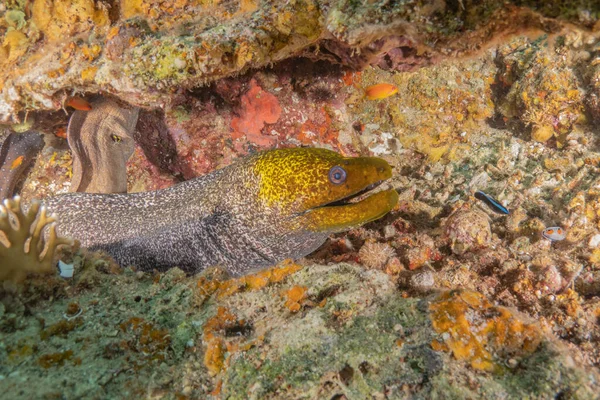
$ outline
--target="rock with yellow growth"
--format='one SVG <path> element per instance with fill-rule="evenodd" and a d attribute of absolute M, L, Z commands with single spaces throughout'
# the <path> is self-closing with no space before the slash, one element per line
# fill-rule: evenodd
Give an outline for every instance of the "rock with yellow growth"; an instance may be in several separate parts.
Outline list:
<path fill-rule="evenodd" d="M 259 3 L 257 0 L 244 0 L 226 3 L 212 0 L 120 0 L 120 13 L 122 18 L 127 19 L 135 17 L 140 17 L 154 20 L 158 25 L 167 26 L 176 23 L 184 23 L 191 20 L 201 14 L 208 14 L 219 19 L 229 19 L 242 14 L 248 14 L 257 10 Z M 193 7 L 194 13 L 189 12 Z"/>
<path fill-rule="evenodd" d="M 25 34 L 17 30 L 13 30 L 6 33 L 4 40 L 0 49 L 0 64 L 4 59 L 8 62 L 12 62 L 16 60 L 23 55 L 27 51 L 28 45 L 28 40 Z"/>
<path fill-rule="evenodd" d="M 488 398 L 491 392 L 498 398 L 555 398 L 558 393 L 568 390 L 576 398 L 595 398 L 591 393 L 597 393 L 598 373 L 592 368 L 583 368 L 573 363 L 574 353 L 546 334 L 546 330 L 529 323 L 513 310 L 494 306 L 477 292 L 457 291 L 429 296 L 423 299 L 403 295 L 382 271 L 364 269 L 359 265 L 337 264 L 325 266 L 308 266 L 301 272 L 290 277 L 284 293 L 293 309 L 301 306 L 304 312 L 291 312 L 269 288 L 250 293 L 240 293 L 214 305 L 227 304 L 227 310 L 212 312 L 231 325 L 220 330 L 228 333 L 220 342 L 215 340 L 208 359 L 220 367 L 214 386 L 220 387 L 222 398 L 246 398 L 250 392 L 257 398 L 301 398 L 308 393 L 318 393 L 317 398 L 332 398 L 341 389 L 337 386 L 331 390 L 323 387 L 324 380 L 333 379 L 344 383 L 344 393 L 354 393 L 356 398 L 370 398 L 372 393 L 385 393 L 391 398 L 404 398 L 413 394 L 425 398 Z M 310 306 L 310 300 L 328 299 L 321 307 Z M 247 321 L 242 329 L 232 321 L 243 318 Z M 231 355 L 239 347 L 234 340 L 244 346 L 244 353 Z"/>
<path fill-rule="evenodd" d="M 389 7 L 381 7 L 378 2 L 357 2 L 314 0 L 250 0 L 228 1 L 206 0 L 32 0 L 21 13 L 27 29 L 42 36 L 16 62 L 28 72 L 7 69 L 0 72 L 0 82 L 5 83 L 0 98 L 0 122 L 19 120 L 18 112 L 60 108 L 60 96 L 73 90 L 85 92 L 109 92 L 124 101 L 146 107 L 155 107 L 170 103 L 169 99 L 178 89 L 205 86 L 222 78 L 241 75 L 250 69 L 258 69 L 305 53 L 314 59 L 332 60 L 350 66 L 365 66 L 383 56 L 392 44 L 387 38 L 403 36 L 404 26 L 412 25 L 407 16 L 422 14 L 404 2 L 396 2 Z M 471 122 L 493 112 L 493 103 L 480 101 L 482 93 L 471 94 L 471 87 L 452 97 L 452 109 L 436 104 L 438 99 L 447 98 L 447 93 L 429 93 L 427 107 L 419 107 L 420 98 L 413 103 L 424 112 L 441 116 L 451 113 L 460 123 L 453 127 L 450 136 L 438 135 L 437 129 L 433 129 L 435 159 L 450 140 L 462 142 L 461 134 L 472 130 Z M 439 31 L 439 21 L 431 22 L 425 17 L 413 28 L 414 40 L 402 39 L 409 53 L 417 52 L 408 64 L 422 65 L 429 60 L 424 43 L 433 42 L 425 32 Z M 102 47 L 102 52 L 93 61 L 86 55 L 63 58 L 57 42 L 74 41 Z M 81 80 L 81 73 L 91 62 L 106 73 L 96 75 L 93 80 Z M 479 85 L 490 80 L 478 74 L 462 81 Z M 50 72 L 57 69 L 57 59 L 65 70 L 58 81 Z M 452 125 L 452 121 L 443 121 L 441 117 L 432 122 L 433 128 Z M 419 81 L 412 89 L 423 93 Z M 137 26 L 139 33 L 135 34 L 128 27 Z M 418 131 L 427 133 L 430 126 L 424 126 Z M 445 73 L 438 76 L 447 83 Z M 326 51 L 316 51 L 323 44 Z M 13 24 L 22 25 L 18 17 Z M 380 45 L 381 40 L 387 43 L 385 48 Z M 406 98 L 416 97 L 410 92 Z"/>
<path fill-rule="evenodd" d="M 302 266 L 289 261 L 284 261 L 279 265 L 269 269 L 259 271 L 257 273 L 222 281 L 218 279 L 210 279 L 204 276 L 197 281 L 198 294 L 202 300 L 215 293 L 219 300 L 239 292 L 259 290 L 270 284 L 280 282 L 288 276 L 300 270 Z"/>
<path fill-rule="evenodd" d="M 542 143 L 547 141 L 554 136 L 554 129 L 550 126 L 546 125 L 542 125 L 540 126 L 536 126 L 532 129 L 531 136 L 531 137 L 534 141 Z"/>
<path fill-rule="evenodd" d="M 149 384 L 155 397 L 172 390 L 180 392 L 182 398 L 201 399 L 290 398 L 333 398 L 342 391 L 353 398 L 371 398 L 373 393 L 385 393 L 388 398 L 475 399 L 493 398 L 510 399 L 554 399 L 565 393 L 573 399 L 598 398 L 600 380 L 597 370 L 579 359 L 576 352 L 545 336 L 532 353 L 519 357 L 535 346 L 529 327 L 516 314 L 499 307 L 490 306 L 480 295 L 467 292 L 418 298 L 399 292 L 396 285 L 380 270 L 365 270 L 361 265 L 343 263 L 320 266 L 310 265 L 287 279 L 285 290 L 296 287 L 292 292 L 298 300 L 305 288 L 315 302 L 321 300 L 319 308 L 305 303 L 306 312 L 290 313 L 273 287 L 241 292 L 223 299 L 214 298 L 199 307 L 188 292 L 198 277 L 187 277 L 180 269 L 152 276 L 125 270 L 122 276 L 100 273 L 94 283 L 72 285 L 74 295 L 80 292 L 86 297 L 30 302 L 28 308 L 12 317 L 4 313 L 4 322 L 14 320 L 35 321 L 35 315 L 43 315 L 47 322 L 42 335 L 48 339 L 40 344 L 40 333 L 34 330 L 25 336 L 23 330 L 1 332 L 6 345 L 4 369 L 10 371 L 29 364 L 28 376 L 68 379 L 63 394 L 68 398 L 78 398 L 75 386 L 80 380 L 82 367 L 100 379 L 106 372 L 99 365 L 127 366 L 136 376 L 136 381 L 116 379 L 108 390 L 117 397 L 125 391 L 146 392 Z M 499 364 L 509 356 L 502 374 L 474 368 L 464 359 L 457 360 L 446 341 L 463 332 L 456 326 L 467 327 L 466 341 L 482 340 L 480 354 L 490 353 L 491 363 Z M 49 379 L 45 385 L 24 385 L 8 372 L 2 386 L 24 390 L 23 398 L 51 397 L 56 391 L 55 379 Z M 560 308 L 568 308 L 570 313 L 584 311 L 583 317 L 594 324 L 600 312 L 586 308 L 577 308 L 574 296 L 556 296 Z M 80 323 L 93 316 L 114 313 L 114 302 L 100 299 L 117 299 L 122 305 L 113 323 Z M 58 369 L 65 344 L 74 356 Z M 71 365 L 77 357 L 81 358 L 81 366 Z M 106 397 L 105 388 L 100 387 L 99 397 Z M 439 340 L 433 345 L 443 351 L 431 349 L 433 339 Z M 63 323 L 63 314 L 74 319 Z M 45 357 L 42 367 L 35 361 Z M 160 377 L 160 388 L 153 386 Z"/>
<path fill-rule="evenodd" d="M 206 344 L 206 351 L 204 357 L 204 364 L 212 376 L 218 374 L 222 369 L 224 364 L 225 350 L 224 341 L 219 332 L 226 328 L 226 327 L 236 323 L 236 319 L 234 315 L 230 313 L 225 307 L 219 307 L 215 316 L 208 320 L 204 327 L 204 341 Z"/>
<path fill-rule="evenodd" d="M 556 136 L 558 146 L 562 147 L 566 141 L 566 136 L 579 124 L 585 122 L 584 109 L 584 91 L 579 85 L 577 66 L 570 61 L 568 46 L 561 45 L 559 41 L 549 44 L 544 37 L 533 41 L 521 36 L 498 49 L 497 63 L 500 67 L 499 82 L 507 92 L 498 104 L 498 108 L 505 117 L 519 121 L 532 127 L 531 139 L 538 142 L 545 142 Z"/>
<path fill-rule="evenodd" d="M 308 288 L 304 286 L 294 286 L 285 292 L 284 295 L 286 299 L 285 303 L 285 307 L 292 312 L 297 312 L 301 309 L 303 301 L 307 298 L 307 292 Z"/>
<path fill-rule="evenodd" d="M 35 0 L 32 9 L 32 17 L 35 24 L 44 34 L 50 42 L 57 42 L 62 40 L 66 37 L 89 30 L 93 27 L 101 27 L 108 26 L 109 22 L 108 11 L 107 6 L 102 2 L 95 2 L 92 0 Z"/>
<path fill-rule="evenodd" d="M 489 66 L 472 60 L 467 60 L 455 64 L 441 63 L 417 74 L 399 74 L 388 77 L 384 74 L 380 79 L 390 80 L 402 95 L 389 98 L 389 107 L 370 112 L 376 115 L 380 114 L 382 123 L 391 117 L 392 125 L 388 127 L 384 125 L 382 130 L 390 130 L 396 132 L 397 138 L 404 148 L 410 148 L 428 156 L 430 162 L 451 161 L 469 149 L 469 136 L 481 122 L 492 116 L 494 112 L 494 105 L 491 101 L 491 84 L 494 72 Z M 373 82 L 377 69 L 363 71 L 363 84 Z M 471 79 L 464 79 L 468 73 Z"/>
<path fill-rule="evenodd" d="M 85 69 L 81 72 L 81 76 L 82 80 L 86 81 L 90 81 L 93 80 L 95 76 L 98 69 L 97 67 L 90 67 Z"/>
<path fill-rule="evenodd" d="M 431 345 L 437 351 L 451 351 L 456 359 L 466 361 L 474 368 L 478 370 L 500 372 L 509 360 L 518 360 L 533 353 L 538 347 L 543 337 L 541 330 L 534 324 L 525 322 L 520 316 L 506 308 L 494 306 L 481 294 L 471 291 L 450 291 L 439 296 L 429 307 L 432 324 L 436 332 L 441 335 L 440 340 L 434 340 Z"/>
<path fill-rule="evenodd" d="M 20 197 L 16 196 L 12 199 L 6 199 L 0 209 L 0 281 L 4 280 L 21 281 L 30 273 L 50 273 L 55 272 L 54 259 L 57 247 L 61 245 L 73 245 L 71 240 L 57 236 L 55 229 L 55 218 L 46 216 L 46 209 L 42 207 L 40 202 L 34 201 L 26 212 L 21 205 Z M 44 235 L 44 230 L 45 226 L 49 226 L 46 242 Z"/>
<path fill-rule="evenodd" d="M 204 363 L 210 375 L 214 376 L 220 373 L 226 365 L 231 354 L 241 351 L 245 351 L 249 349 L 254 345 L 254 341 L 241 343 L 242 339 L 238 337 L 226 338 L 226 331 L 243 328 L 246 324 L 244 320 L 238 320 L 229 310 L 224 307 L 218 307 L 216 315 L 209 319 L 204 326 L 203 331 L 204 337 L 203 339 L 206 345 L 206 351 L 204 357 Z"/>

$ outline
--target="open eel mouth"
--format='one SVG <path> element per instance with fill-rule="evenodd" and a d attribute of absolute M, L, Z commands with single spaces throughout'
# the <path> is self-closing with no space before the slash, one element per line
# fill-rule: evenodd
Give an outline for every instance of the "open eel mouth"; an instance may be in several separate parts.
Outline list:
<path fill-rule="evenodd" d="M 383 188 L 388 186 L 383 184 L 387 180 L 381 180 L 367 186 L 363 189 L 358 192 L 336 201 L 323 205 L 319 207 L 331 207 L 342 206 L 350 204 L 359 202 L 363 200 L 369 196 L 379 192 L 386 189 Z"/>
<path fill-rule="evenodd" d="M 378 219 L 382 217 L 394 208 L 398 201 L 398 194 L 395 189 L 391 188 L 387 185 L 382 184 L 387 181 L 382 180 L 368 185 L 363 189 L 342 199 L 314 208 L 307 213 L 311 223 L 310 227 L 313 231 L 330 232 L 339 232 L 357 227 L 371 221 Z"/>

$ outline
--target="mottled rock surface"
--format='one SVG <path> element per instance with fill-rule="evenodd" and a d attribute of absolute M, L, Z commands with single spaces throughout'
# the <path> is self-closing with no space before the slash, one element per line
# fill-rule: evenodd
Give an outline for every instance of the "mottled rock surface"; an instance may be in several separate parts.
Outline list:
<path fill-rule="evenodd" d="M 63 382 L 59 390 L 63 398 L 126 398 L 144 396 L 170 398 L 330 398 L 343 395 L 350 399 L 374 396 L 432 398 L 486 398 L 492 394 L 498 398 L 551 398 L 567 393 L 570 398 L 593 398 L 599 389 L 597 371 L 580 367 L 578 356 L 540 328 L 538 324 L 513 310 L 492 306 L 482 295 L 464 290 L 415 298 L 402 296 L 385 273 L 347 264 L 300 267 L 291 265 L 235 281 L 226 281 L 211 272 L 189 279 L 176 269 L 162 276 L 126 271 L 120 275 L 107 274 L 107 264 L 100 260 L 86 264 L 72 284 L 49 280 L 47 290 L 78 292 L 77 298 L 48 301 L 37 298 L 5 300 L 0 322 L 3 333 L 0 374 L 0 388 L 14 399 L 39 398 L 57 393 L 56 380 Z M 23 385 L 23 379 L 32 374 L 38 376 L 35 385 Z M 25 317 L 24 306 L 44 323 Z"/>
<path fill-rule="evenodd" d="M 396 168 L 391 184 L 400 194 L 399 206 L 384 219 L 333 237 L 306 260 L 304 270 L 294 265 L 231 281 L 218 272 L 188 278 L 176 269 L 166 274 L 140 274 L 83 251 L 64 251 L 63 261 L 75 264 L 75 278 L 34 277 L 20 290 L 7 283 L 0 290 L 0 389 L 16 398 L 56 397 L 75 398 L 290 398 L 436 398 L 597 398 L 600 344 L 600 27 L 597 1 L 363 1 L 302 1 L 282 2 L 226 1 L 209 8 L 205 1 L 33 1 L 7 1 L 0 5 L 0 115 L 14 131 L 39 130 L 47 143 L 21 186 L 23 201 L 69 192 L 74 162 L 64 136 L 72 110 L 66 100 L 77 94 L 89 100 L 97 93 L 143 106 L 134 135 L 136 148 L 127 165 L 127 191 L 155 190 L 210 172 L 246 154 L 273 147 L 318 146 L 350 155 L 380 155 Z M 397 86 L 397 94 L 377 100 L 367 99 L 364 89 L 382 83 Z M 480 189 L 509 209 L 508 216 L 496 214 L 472 195 Z M 558 226 L 565 230 L 565 240 L 552 242 L 541 236 L 545 228 Z"/>
<path fill-rule="evenodd" d="M 390 2 L 386 1 L 310 0 L 279 1 L 263 0 L 208 2 L 189 0 L 166 1 L 146 0 L 95 1 L 89 0 L 36 0 L 31 2 L 9 1 L 0 8 L 5 20 L 0 25 L 0 34 L 4 37 L 0 51 L 0 121 L 18 120 L 20 111 L 37 110 L 55 110 L 62 107 L 67 96 L 75 92 L 109 93 L 138 106 L 156 106 L 168 104 L 173 93 L 181 89 L 189 89 L 297 56 L 328 60 L 357 70 L 373 64 L 392 71 L 410 70 L 451 54 L 470 52 L 489 42 L 491 37 L 517 28 L 540 29 L 550 32 L 557 32 L 567 19 L 589 27 L 597 23 L 599 7 L 593 0 L 583 1 L 575 9 L 563 1 L 549 7 L 544 1 L 504 2 L 489 0 L 483 2 L 407 1 Z"/>

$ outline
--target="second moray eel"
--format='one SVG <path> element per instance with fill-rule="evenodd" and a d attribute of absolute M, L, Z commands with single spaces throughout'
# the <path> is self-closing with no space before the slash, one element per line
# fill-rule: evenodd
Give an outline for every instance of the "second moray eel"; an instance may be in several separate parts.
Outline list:
<path fill-rule="evenodd" d="M 298 148 L 274 150 L 255 154 L 210 174 L 158 191 L 128 194 L 105 194 L 73 193 L 44 200 L 49 212 L 57 214 L 59 234 L 80 240 L 84 247 L 108 252 L 123 266 L 134 265 L 143 270 L 163 270 L 177 266 L 189 273 L 195 273 L 215 264 L 224 266 L 235 276 L 254 269 L 273 265 L 286 258 L 300 258 L 310 253 L 322 244 L 331 233 L 343 231 L 382 217 L 396 205 L 399 196 L 394 189 L 379 192 L 353 204 L 347 200 L 391 177 L 391 168 L 385 160 L 372 157 L 347 158 L 326 149 Z"/>

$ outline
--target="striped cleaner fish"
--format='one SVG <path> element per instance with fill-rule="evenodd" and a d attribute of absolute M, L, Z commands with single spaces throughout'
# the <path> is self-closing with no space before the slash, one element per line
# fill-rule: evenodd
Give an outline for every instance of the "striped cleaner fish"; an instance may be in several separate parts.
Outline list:
<path fill-rule="evenodd" d="M 484 202 L 491 209 L 495 212 L 500 214 L 507 215 L 511 212 L 505 207 L 497 200 L 485 193 L 481 191 L 477 191 L 474 195 L 475 198 L 480 200 Z"/>
<path fill-rule="evenodd" d="M 72 193 L 47 199 L 43 202 L 50 213 L 56 214 L 58 220 L 57 231 L 59 235 L 78 239 L 85 248 L 106 251 L 123 266 L 134 265 L 142 270 L 163 270 L 177 266 L 189 273 L 195 273 L 213 265 L 222 265 L 235 275 L 243 274 L 253 269 L 271 266 L 286 258 L 300 258 L 310 253 L 322 244 L 331 233 L 344 231 L 382 217 L 397 204 L 398 194 L 392 189 L 380 191 L 363 198 L 362 194 L 392 176 L 391 168 L 386 161 L 373 157 L 346 158 L 330 150 L 310 148 L 272 150 L 252 155 L 224 168 L 163 190 L 128 194 L 106 194 Z"/>

